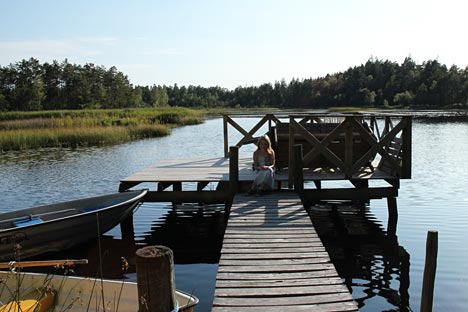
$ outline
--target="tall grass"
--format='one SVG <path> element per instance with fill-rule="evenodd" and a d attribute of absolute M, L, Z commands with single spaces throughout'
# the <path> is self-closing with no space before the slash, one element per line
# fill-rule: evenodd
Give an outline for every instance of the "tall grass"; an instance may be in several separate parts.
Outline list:
<path fill-rule="evenodd" d="M 30 112 L 14 112 L 0 113 L 0 151 L 31 149 L 45 147 L 70 147 L 103 145 L 120 143 L 136 139 L 165 136 L 170 134 L 171 128 L 184 125 L 198 124 L 203 121 L 198 111 L 180 108 L 167 108 L 163 109 L 132 109 L 110 110 L 56 111 Z"/>

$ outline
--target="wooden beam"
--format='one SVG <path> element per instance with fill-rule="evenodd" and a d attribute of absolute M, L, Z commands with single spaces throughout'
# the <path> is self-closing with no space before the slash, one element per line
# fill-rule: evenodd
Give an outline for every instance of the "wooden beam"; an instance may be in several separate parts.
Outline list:
<path fill-rule="evenodd" d="M 393 159 L 393 157 L 383 148 L 391 142 L 401 130 L 405 128 L 406 124 L 406 120 L 402 120 L 399 124 L 396 125 L 393 129 L 386 133 L 378 143 L 375 140 L 370 134 L 363 134 L 362 138 L 366 140 L 371 146 L 368 152 L 367 152 L 355 163 L 351 169 L 351 172 L 356 172 L 368 161 L 368 157 L 378 153 L 383 157 L 381 161 L 385 160 L 389 162 L 389 165 L 399 173 L 401 173 L 401 168 L 398 162 Z"/>
<path fill-rule="evenodd" d="M 141 183 L 142 182 L 120 182 L 119 188 L 119 192 L 123 192 Z"/>
<path fill-rule="evenodd" d="M 319 141 L 316 137 L 305 128 L 301 125 L 294 121 L 294 125 L 290 126 L 290 131 L 291 133 L 291 128 L 296 130 L 297 132 L 301 134 L 303 138 L 309 142 L 313 146 L 310 152 L 305 155 L 303 159 L 304 167 L 315 157 L 320 154 L 323 154 L 330 162 L 334 164 L 344 172 L 346 168 L 346 164 L 336 155 L 332 151 L 326 147 L 332 139 L 337 133 L 336 129 L 339 129 L 341 125 L 339 126 L 326 137 L 323 141 Z"/>
<path fill-rule="evenodd" d="M 231 200 L 232 196 L 228 192 L 224 191 L 166 191 L 162 192 L 150 191 L 145 195 L 144 202 L 171 202 L 194 203 L 204 203 L 209 204 L 220 203 L 224 203 Z"/>
<path fill-rule="evenodd" d="M 256 132 L 259 129 L 268 121 L 267 116 L 264 116 L 248 133 L 244 134 L 244 137 L 235 145 L 239 147 L 240 147 L 247 141 L 254 138 L 253 137 L 253 136 Z"/>
<path fill-rule="evenodd" d="M 227 120 L 229 124 L 230 124 L 237 130 L 242 134 L 245 136 L 249 135 L 248 134 L 248 132 L 244 129 L 236 122 L 231 118 L 229 117 L 227 117 Z"/>

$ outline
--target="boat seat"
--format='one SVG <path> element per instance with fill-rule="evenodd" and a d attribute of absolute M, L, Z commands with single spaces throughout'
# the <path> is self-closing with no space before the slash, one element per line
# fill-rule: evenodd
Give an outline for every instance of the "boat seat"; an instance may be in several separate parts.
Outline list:
<path fill-rule="evenodd" d="M 29 218 L 24 218 L 13 222 L 13 223 L 16 227 L 20 227 L 32 225 L 42 223 L 43 221 L 41 218 L 37 217 L 31 217 Z"/>

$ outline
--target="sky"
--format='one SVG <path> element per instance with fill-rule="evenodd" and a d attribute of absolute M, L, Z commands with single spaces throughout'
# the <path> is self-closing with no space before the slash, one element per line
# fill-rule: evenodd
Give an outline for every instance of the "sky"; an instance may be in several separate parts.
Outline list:
<path fill-rule="evenodd" d="M 448 66 L 456 65 L 464 70 L 468 65 L 468 47 L 466 17 L 468 10 L 468 1 L 464 0 L 340 0 L 165 0 L 82 0 L 78 1 L 32 0 L 0 0 L 0 66 L 6 66 L 33 57 L 41 62 L 64 61 L 82 65 L 90 63 L 108 68 L 114 66 L 125 74 L 133 85 L 193 85 L 206 87 L 217 86 L 228 89 L 272 83 L 283 80 L 317 78 L 363 64 L 371 58 L 401 63 L 409 56 L 418 64 L 435 59 Z"/>

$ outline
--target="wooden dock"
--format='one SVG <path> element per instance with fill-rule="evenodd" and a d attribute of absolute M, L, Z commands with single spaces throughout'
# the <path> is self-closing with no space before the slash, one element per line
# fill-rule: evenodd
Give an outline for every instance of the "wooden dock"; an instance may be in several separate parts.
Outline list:
<path fill-rule="evenodd" d="M 297 194 L 290 192 L 277 192 L 263 197 L 239 195 L 234 197 L 224 238 L 219 265 L 212 312 L 235 311 L 359 311 L 348 290 L 338 275 Z"/>
<path fill-rule="evenodd" d="M 229 216 L 222 247 L 212 311 L 357 311 L 358 307 L 334 267 L 303 205 L 328 200 L 351 200 L 360 203 L 379 198 L 387 198 L 389 212 L 387 233 L 391 238 L 396 236 L 397 209 L 396 200 L 401 179 L 411 179 L 412 130 L 412 116 L 399 115 L 327 114 L 323 116 L 314 114 L 282 116 L 267 113 L 250 129 L 245 129 L 230 116 L 223 116 L 224 157 L 215 157 L 165 160 L 121 180 L 118 191 L 125 191 L 142 183 L 156 186 L 156 190 L 150 190 L 144 200 L 150 202 L 169 202 L 176 203 L 224 204 Z M 260 197 L 240 195 L 248 189 L 255 178 L 251 157 L 240 156 L 239 149 L 258 140 L 258 132 L 268 126 L 268 134 L 272 140 L 276 155 L 277 172 L 275 178 L 279 185 L 272 194 Z M 229 146 L 229 133 L 231 127 L 241 135 L 240 141 L 234 145 Z"/>
<path fill-rule="evenodd" d="M 214 203 L 230 203 L 233 194 L 246 191 L 255 176 L 251 166 L 252 162 L 251 157 L 240 157 L 239 150 L 242 146 L 256 142 L 256 132 L 268 124 L 268 133 L 273 139 L 278 171 L 275 178 L 279 189 L 285 187 L 297 190 L 303 201 L 316 202 L 322 200 L 336 199 L 365 201 L 370 199 L 387 198 L 390 210 L 395 210 L 400 180 L 411 178 L 411 116 L 345 115 L 320 115 L 289 116 L 288 120 L 281 120 L 280 116 L 267 114 L 250 130 L 242 128 L 234 119 L 223 115 L 224 157 L 165 160 L 120 181 L 119 191 L 124 191 L 142 183 L 157 183 L 157 191 L 149 191 L 144 201 Z M 234 146 L 229 147 L 229 125 L 244 137 Z M 329 181 L 349 181 L 348 187 L 330 185 Z M 184 186 L 187 182 L 197 184 L 196 189 Z M 380 185 L 368 183 L 371 181 L 385 182 Z M 306 184 L 313 181 L 313 188 Z M 301 145 L 301 150 L 294 150 Z"/>

